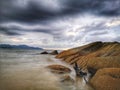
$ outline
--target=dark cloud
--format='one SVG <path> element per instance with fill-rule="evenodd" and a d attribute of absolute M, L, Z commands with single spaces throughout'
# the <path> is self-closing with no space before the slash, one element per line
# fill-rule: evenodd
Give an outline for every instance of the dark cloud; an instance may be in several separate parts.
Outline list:
<path fill-rule="evenodd" d="M 99 14 L 101 15 L 112 16 L 119 16 L 120 14 L 120 0 L 107 0 L 103 1 L 103 3 L 101 5 L 101 9 Z M 103 7 L 102 8 L 102 6 L 103 6 Z"/>
<path fill-rule="evenodd" d="M 14 20 L 20 21 L 24 21 L 22 22 L 26 21 L 30 23 L 29 21 L 34 21 L 46 19 L 50 18 L 52 15 L 52 17 L 55 16 L 55 13 L 53 13 L 46 11 L 42 8 L 39 7 L 41 6 L 38 6 L 33 3 L 31 3 L 31 5 L 30 3 L 28 7 L 24 9 L 16 8 L 15 9 L 12 7 L 10 7 L 10 12 L 6 12 L 8 11 L 4 12 L 5 11 L 2 12 L 0 14 L 1 18 L 0 16 L 0 20 L 4 20 L 2 21 L 6 20 L 7 21 L 11 20 L 16 21 Z M 3 9 L 4 10 L 4 8 L 1 8 L 0 10 Z"/>
<path fill-rule="evenodd" d="M 66 2 L 63 0 L 59 1 L 61 4 L 60 8 L 62 9 L 57 11 L 51 10 L 54 8 L 49 8 L 47 9 L 40 4 L 38 4 L 42 2 L 36 2 L 36 0 L 29 0 L 29 2 L 26 0 L 25 0 L 22 2 L 26 1 L 27 5 L 22 7 L 18 7 L 17 3 L 15 4 L 16 1 L 18 1 L 19 0 L 14 1 L 16 0 L 0 0 L 0 21 L 9 20 L 7 21 L 11 20 L 26 21 L 30 23 L 31 21 L 35 21 L 42 20 L 50 19 L 63 16 L 66 15 L 71 15 L 79 13 L 90 13 L 98 15 L 109 16 L 115 16 L 120 15 L 120 0 L 66 0 Z M 20 3 L 18 3 L 18 4 L 22 4 Z"/>
<path fill-rule="evenodd" d="M 76 13 L 77 12 L 85 12 L 92 13 L 93 15 L 93 13 L 97 15 L 110 16 L 115 16 L 120 15 L 120 0 L 71 0 L 70 4 L 69 2 L 70 6 L 69 4 L 70 9 L 68 10 L 72 11 L 71 10 Z"/>
<path fill-rule="evenodd" d="M 11 30 L 7 28 L 3 27 L 0 27 L 0 33 L 11 36 L 23 35 L 21 34 L 17 31 L 15 30 Z"/>
<path fill-rule="evenodd" d="M 53 28 L 47 29 L 43 29 L 39 27 L 35 28 L 37 27 L 35 27 L 32 29 L 29 28 L 30 25 L 28 25 L 28 28 L 23 28 L 25 27 L 21 25 L 21 28 L 20 26 L 12 25 L 10 26 L 0 25 L 0 33 L 7 35 L 14 36 L 15 35 L 19 36 L 17 35 L 23 35 L 23 34 L 32 32 L 35 33 L 44 33 L 52 35 L 56 38 L 59 34 L 60 36 L 60 34 L 62 31 L 63 30 L 55 29 L 51 29 Z"/>

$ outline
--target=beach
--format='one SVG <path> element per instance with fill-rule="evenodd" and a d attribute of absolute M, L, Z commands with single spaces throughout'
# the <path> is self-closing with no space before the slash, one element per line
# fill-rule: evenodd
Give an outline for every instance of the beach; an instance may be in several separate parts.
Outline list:
<path fill-rule="evenodd" d="M 30 50 L 12 49 L 0 49 L 0 89 L 3 90 L 93 90 L 82 78 L 76 79 L 76 74 L 73 68 L 73 67 L 66 63 L 61 61 L 60 60 L 55 58 L 55 55 L 51 55 L 47 54 L 48 55 L 43 55 L 39 54 L 43 51 L 39 50 Z M 52 65 L 56 65 L 54 64 L 61 65 L 67 67 L 68 67 L 71 71 L 72 72 L 65 74 L 68 75 L 75 81 L 73 82 L 69 81 L 63 82 L 61 82 L 61 76 L 64 76 L 64 74 L 61 75 L 50 72 L 50 70 L 46 68 L 47 66 Z"/>

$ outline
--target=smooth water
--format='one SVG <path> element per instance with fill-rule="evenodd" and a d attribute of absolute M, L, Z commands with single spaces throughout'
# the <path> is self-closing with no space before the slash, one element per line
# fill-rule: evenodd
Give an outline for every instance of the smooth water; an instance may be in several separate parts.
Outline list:
<path fill-rule="evenodd" d="M 92 88 L 83 81 L 84 80 L 80 78 L 78 79 L 75 78 L 75 73 L 72 67 L 65 63 L 60 61 L 60 60 L 55 59 L 54 56 L 50 55 L 42 55 L 38 54 L 42 51 L 36 50 L 14 50 L 0 49 L 0 90 L 92 90 Z M 71 78 L 72 78 L 76 81 L 73 83 L 64 83 L 60 82 L 60 78 L 59 76 L 52 73 L 48 70 L 45 67 L 53 64 L 58 64 L 63 65 L 69 67 L 72 71 L 70 74 Z"/>

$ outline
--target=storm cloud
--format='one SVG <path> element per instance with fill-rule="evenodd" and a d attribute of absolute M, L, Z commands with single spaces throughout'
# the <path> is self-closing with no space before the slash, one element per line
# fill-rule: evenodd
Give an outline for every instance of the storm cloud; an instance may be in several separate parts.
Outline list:
<path fill-rule="evenodd" d="M 71 15 L 81 13 L 93 13 L 98 15 L 111 16 L 116 16 L 120 15 L 120 0 L 22 0 L 24 1 L 18 0 L 0 0 L 0 20 L 10 20 L 27 21 L 36 21 L 40 20 L 51 19 L 67 15 Z"/>
<path fill-rule="evenodd" d="M 13 44 L 25 44 L 32 45 L 45 48 L 69 48 L 78 46 L 86 44 L 90 42 L 99 41 L 116 41 L 120 42 L 120 38 L 119 40 L 120 34 L 120 0 L 0 0 L 0 43 Z"/>

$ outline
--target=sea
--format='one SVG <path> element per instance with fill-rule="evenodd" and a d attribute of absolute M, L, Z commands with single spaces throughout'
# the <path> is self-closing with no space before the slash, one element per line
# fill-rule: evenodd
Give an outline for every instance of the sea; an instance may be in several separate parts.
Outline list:
<path fill-rule="evenodd" d="M 76 78 L 76 75 L 74 69 L 68 64 L 60 60 L 55 58 L 55 55 L 50 55 L 46 54 L 46 55 L 39 54 L 43 51 L 41 50 L 32 50 L 14 49 L 0 49 L 0 90 L 93 90 L 93 88 L 88 84 L 83 80 L 85 79 L 80 78 Z M 61 82 L 61 80 L 60 75 L 55 74 L 50 72 L 46 67 L 50 65 L 55 65 L 53 64 L 57 64 L 65 66 L 71 69 L 72 70 L 70 74 L 69 72 L 69 76 L 76 82 Z"/>

